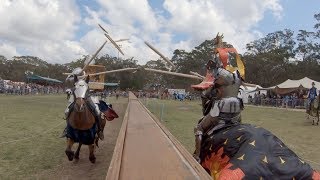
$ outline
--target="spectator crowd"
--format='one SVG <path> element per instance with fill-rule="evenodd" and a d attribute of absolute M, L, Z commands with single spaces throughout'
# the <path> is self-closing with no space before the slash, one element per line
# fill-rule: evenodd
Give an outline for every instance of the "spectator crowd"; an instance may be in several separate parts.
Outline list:
<path fill-rule="evenodd" d="M 248 100 L 248 104 L 266 106 L 282 107 L 287 108 L 304 108 L 306 107 L 308 90 L 298 90 L 300 91 L 295 91 L 291 93 L 283 95 L 269 93 L 265 94 L 260 93 L 260 91 L 256 92 L 253 96 L 249 95 Z"/>
<path fill-rule="evenodd" d="M 41 85 L 33 83 L 17 82 L 10 81 L 8 80 L 4 80 L 0 79 L 0 93 L 4 94 L 15 95 L 27 95 L 46 94 L 52 94 L 63 93 L 65 92 L 65 88 L 61 86 L 57 85 Z"/>

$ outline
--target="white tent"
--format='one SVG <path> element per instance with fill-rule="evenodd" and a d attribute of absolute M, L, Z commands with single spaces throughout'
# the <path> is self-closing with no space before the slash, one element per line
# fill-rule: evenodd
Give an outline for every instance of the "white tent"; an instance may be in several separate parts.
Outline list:
<path fill-rule="evenodd" d="M 299 80 L 293 80 L 289 79 L 285 81 L 282 83 L 278 84 L 278 85 L 267 88 L 265 89 L 272 89 L 275 93 L 280 94 L 287 94 L 295 91 L 301 89 L 310 89 L 312 86 L 312 82 L 316 83 L 315 84 L 315 86 L 319 91 L 320 89 L 320 82 L 318 82 L 307 77 L 305 77 Z"/>
<path fill-rule="evenodd" d="M 265 94 L 266 96 L 267 92 L 266 90 L 259 90 L 264 88 L 260 87 L 262 86 L 256 85 L 255 87 L 251 87 L 245 86 L 247 87 L 241 86 L 239 87 L 242 89 L 240 94 L 238 95 L 242 98 L 243 102 L 244 103 L 248 103 L 248 98 L 251 94 L 252 97 L 254 97 L 254 94 L 257 93 L 258 90 L 260 93 L 261 94 Z"/>
<path fill-rule="evenodd" d="M 271 88 L 276 88 L 274 87 L 283 88 L 298 88 L 300 87 L 310 89 L 312 86 L 312 82 L 315 82 L 315 86 L 319 91 L 320 89 L 320 82 L 318 82 L 307 77 L 305 77 L 299 80 L 293 80 L 289 79 L 280 84 L 276 86 L 270 87 Z"/>

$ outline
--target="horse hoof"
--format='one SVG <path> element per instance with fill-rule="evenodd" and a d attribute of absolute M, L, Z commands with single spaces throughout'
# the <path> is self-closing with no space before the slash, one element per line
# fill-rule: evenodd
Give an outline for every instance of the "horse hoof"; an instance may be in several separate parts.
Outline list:
<path fill-rule="evenodd" d="M 70 162 L 71 161 L 72 161 L 74 157 L 74 152 L 72 151 L 68 151 L 66 150 L 65 152 Z"/>
<path fill-rule="evenodd" d="M 96 159 L 96 157 L 94 156 L 90 156 L 89 159 L 91 162 L 91 163 L 95 163 Z"/>

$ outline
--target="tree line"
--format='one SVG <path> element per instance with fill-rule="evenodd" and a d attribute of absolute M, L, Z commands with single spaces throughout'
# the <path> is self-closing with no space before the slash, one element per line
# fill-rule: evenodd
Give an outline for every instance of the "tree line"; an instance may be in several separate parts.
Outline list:
<path fill-rule="evenodd" d="M 266 35 L 265 37 L 252 41 L 246 45 L 246 52 L 241 55 L 246 67 L 246 74 L 245 81 L 251 83 L 258 84 L 264 87 L 269 87 L 280 83 L 288 79 L 300 79 L 306 76 L 320 82 L 320 13 L 313 15 L 316 21 L 313 31 L 300 30 L 296 33 L 289 29 L 280 30 Z M 0 78 L 16 81 L 26 81 L 26 72 L 32 72 L 38 75 L 58 79 L 63 81 L 66 77 L 62 72 L 70 72 L 77 67 L 82 67 L 87 56 L 84 56 L 69 63 L 63 64 L 51 64 L 37 57 L 29 56 L 21 56 L 10 59 L 0 55 Z M 164 86 L 168 88 L 190 88 L 190 84 L 200 83 L 195 80 L 167 75 L 148 72 L 142 70 L 134 72 L 125 72 L 106 75 L 106 82 L 120 82 L 120 88 L 125 89 L 129 88 L 136 89 L 141 89 L 152 86 Z M 212 50 L 215 46 L 213 40 L 206 40 L 199 45 L 195 47 L 189 52 L 182 49 L 176 49 L 173 53 L 172 62 L 177 66 L 177 72 L 186 73 L 190 71 L 194 71 L 204 75 L 206 71 L 205 65 L 211 56 Z M 106 54 L 95 59 L 96 64 L 100 64 L 105 66 L 107 70 L 111 70 L 132 67 L 139 67 L 137 59 L 125 59 L 113 57 Z M 163 60 L 149 60 L 144 67 L 166 70 Z"/>

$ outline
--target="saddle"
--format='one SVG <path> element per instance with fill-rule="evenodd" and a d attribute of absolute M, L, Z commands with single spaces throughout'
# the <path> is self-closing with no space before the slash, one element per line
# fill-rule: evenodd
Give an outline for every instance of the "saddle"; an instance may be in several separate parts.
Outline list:
<path fill-rule="evenodd" d="M 62 138 L 64 137 L 68 137 L 73 139 L 77 142 L 81 141 L 80 140 L 80 138 L 82 142 L 86 142 L 88 144 L 92 144 L 91 142 L 92 140 L 93 142 L 91 135 L 92 136 L 94 137 L 94 134 L 95 136 L 97 129 L 98 124 L 99 126 L 99 122 L 98 118 L 94 112 L 94 107 L 90 103 L 86 101 L 86 104 L 89 109 L 90 113 L 91 112 L 95 119 L 95 123 L 92 128 L 89 129 L 84 131 L 80 130 L 75 130 L 77 129 L 72 128 L 68 121 L 70 115 L 74 108 L 75 102 L 72 102 L 69 107 L 69 113 L 66 119 L 67 121 L 67 126 L 60 137 Z M 85 138 L 84 136 L 78 137 L 79 133 L 80 132 L 81 132 L 85 134 Z M 91 138 L 90 142 L 85 141 L 87 140 Z M 89 138 L 87 137 L 91 137 Z"/>

